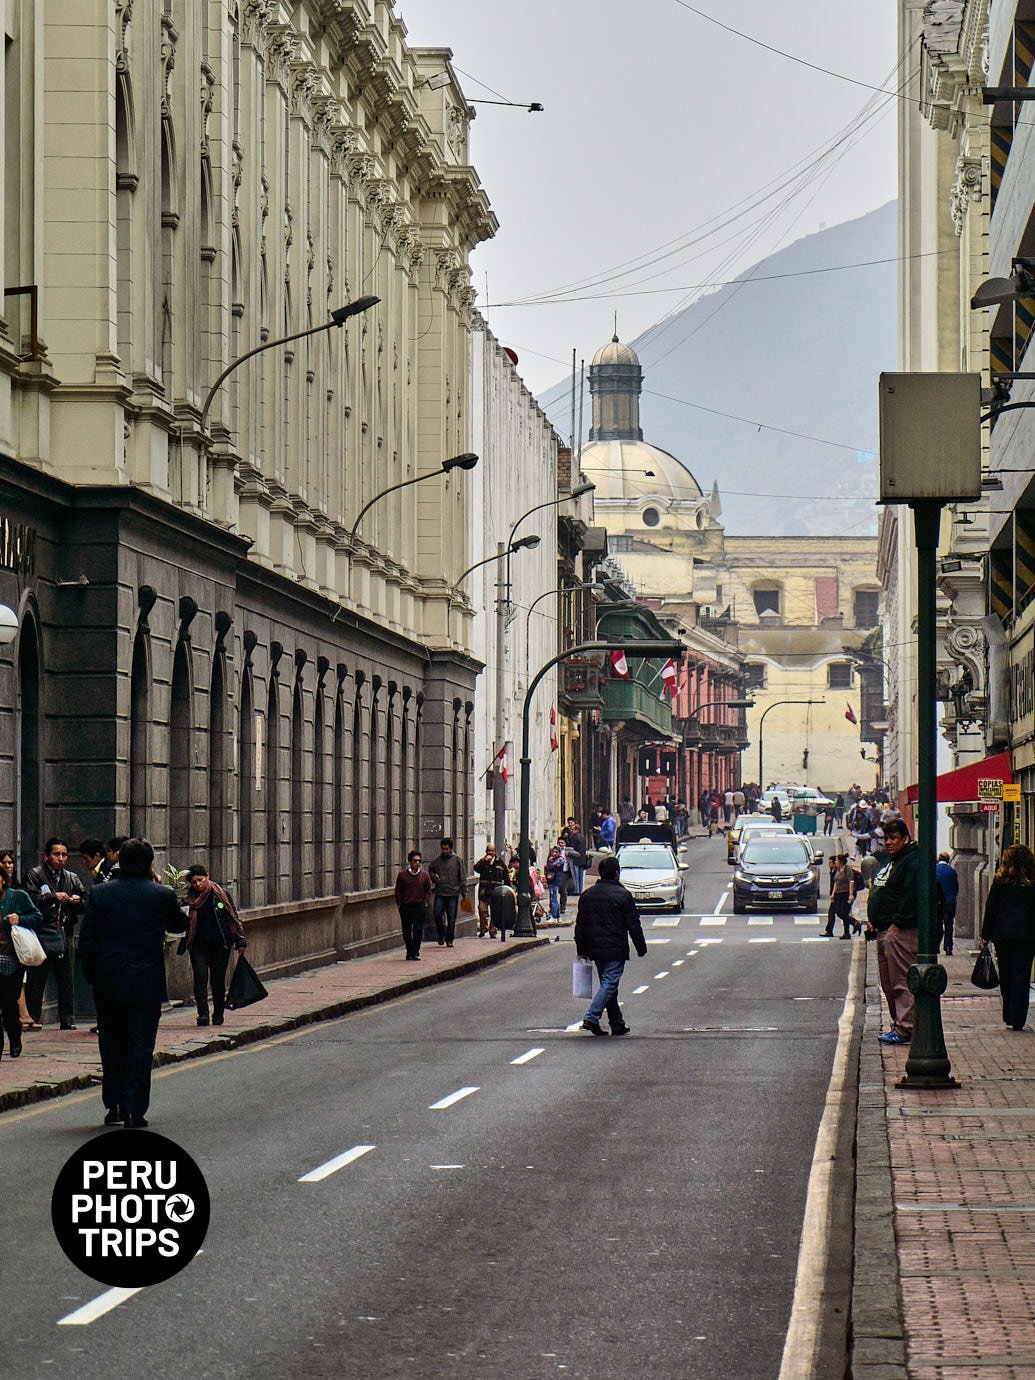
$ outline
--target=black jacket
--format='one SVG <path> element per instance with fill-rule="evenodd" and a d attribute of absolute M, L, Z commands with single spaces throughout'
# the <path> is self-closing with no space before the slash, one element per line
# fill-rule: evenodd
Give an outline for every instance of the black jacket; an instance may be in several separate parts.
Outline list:
<path fill-rule="evenodd" d="M 82 912 L 82 899 L 76 906 L 58 902 L 55 895 L 59 892 L 83 897 L 84 887 L 78 874 L 66 868 L 55 872 L 44 862 L 28 871 L 24 880 L 24 888 L 43 917 L 45 932 L 49 935 L 58 935 L 60 931 L 71 935 Z M 43 941 L 48 953 L 47 942 Z"/>
<path fill-rule="evenodd" d="M 629 891 L 618 881 L 601 880 L 580 895 L 574 936 L 578 955 L 598 961 L 628 961 L 630 957 L 629 942 L 630 935 L 639 957 L 646 956 L 647 949 L 636 905 Z"/>
<path fill-rule="evenodd" d="M 129 1003 L 163 1002 L 167 997 L 164 957 L 164 934 L 185 932 L 187 920 L 171 890 L 144 879 L 118 877 L 92 890 L 87 900 L 79 940 L 79 958 L 86 979 L 103 997 Z"/>

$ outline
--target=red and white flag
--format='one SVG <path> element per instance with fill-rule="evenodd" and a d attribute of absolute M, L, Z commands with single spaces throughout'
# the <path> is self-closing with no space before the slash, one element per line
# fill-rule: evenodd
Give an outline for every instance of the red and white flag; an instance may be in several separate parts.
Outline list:
<path fill-rule="evenodd" d="M 613 672 L 617 676 L 624 679 L 628 679 L 630 675 L 628 664 L 624 651 L 620 649 L 611 650 L 610 656 L 610 660 Z"/>
<path fill-rule="evenodd" d="M 662 698 L 666 689 L 674 699 L 678 688 L 678 670 L 673 659 L 669 658 L 662 667 L 660 673 L 663 684 Z"/>
<path fill-rule="evenodd" d="M 844 716 L 851 724 L 856 725 L 859 723 L 855 713 L 850 704 L 847 704 Z"/>
<path fill-rule="evenodd" d="M 557 717 L 555 708 L 551 708 L 550 715 L 550 751 L 556 751 L 559 747 L 559 741 L 557 729 Z"/>
<path fill-rule="evenodd" d="M 502 781 L 506 783 L 508 779 L 507 754 L 507 746 L 505 742 L 494 759 L 494 765 L 499 763 L 499 774 Z"/>

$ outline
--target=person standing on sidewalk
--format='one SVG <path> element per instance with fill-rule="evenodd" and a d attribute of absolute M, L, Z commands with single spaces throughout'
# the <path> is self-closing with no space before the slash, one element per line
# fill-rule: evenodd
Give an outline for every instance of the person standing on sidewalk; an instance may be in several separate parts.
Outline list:
<path fill-rule="evenodd" d="M 638 957 L 646 957 L 647 949 L 636 904 L 631 894 L 620 882 L 620 867 L 617 857 L 605 857 L 599 862 L 599 881 L 580 897 L 574 935 L 578 955 L 595 963 L 600 985 L 583 1019 L 582 1028 L 595 1036 L 605 1035 L 599 1022 L 606 1008 L 612 1036 L 629 1034 L 618 1000 L 618 991 L 625 964 L 630 958 L 629 944 L 630 936 Z"/>
<path fill-rule="evenodd" d="M 909 989 L 906 978 L 909 968 L 916 961 L 918 940 L 918 883 L 919 853 L 904 820 L 892 820 L 884 831 L 887 860 L 874 876 L 868 895 L 868 931 L 876 934 L 879 976 L 892 1021 L 891 1028 L 878 1037 L 881 1043 L 899 1045 L 909 1043 L 913 1032 L 914 995 Z"/>
<path fill-rule="evenodd" d="M 22 991 L 24 968 L 18 959 L 11 936 L 12 927 L 22 925 L 34 931 L 42 920 L 41 915 L 26 892 L 11 885 L 6 872 L 0 868 L 0 1056 L 3 1051 L 3 1032 L 7 1033 L 10 1057 L 16 1060 L 22 1053 L 22 1022 L 18 1001 Z"/>
<path fill-rule="evenodd" d="M 493 893 L 498 886 L 507 886 L 510 881 L 510 875 L 506 864 L 497 856 L 494 844 L 488 842 L 483 856 L 474 865 L 474 871 L 479 877 L 477 899 L 479 924 L 478 937 L 483 938 L 487 932 L 491 938 L 495 938 L 498 932 L 491 916 L 490 903 Z"/>
<path fill-rule="evenodd" d="M 212 1025 L 221 1026 L 224 1020 L 226 973 L 232 947 L 242 952 L 247 946 L 243 927 L 229 893 L 210 878 L 206 866 L 197 863 L 188 869 L 188 924 L 184 947 L 189 955 L 193 976 L 193 985 L 198 1027 L 209 1026 L 208 988 L 211 983 L 212 1001 Z"/>
<path fill-rule="evenodd" d="M 407 960 L 418 962 L 428 904 L 433 891 L 432 881 L 428 872 L 422 867 L 422 856 L 419 850 L 411 850 L 407 856 L 407 867 L 399 872 L 395 885 L 395 899 L 399 912 Z"/>
<path fill-rule="evenodd" d="M 981 933 L 981 947 L 993 944 L 999 969 L 1003 1021 L 1009 1027 L 1017 1032 L 1025 1029 L 1029 1006 L 1029 990 L 1035 953 L 1035 856 L 1025 845 L 1015 844 L 1005 849 L 987 897 Z"/>
<path fill-rule="evenodd" d="M 147 1126 L 152 1063 L 162 1004 L 167 998 L 164 956 L 165 933 L 183 933 L 189 923 L 171 890 L 150 880 L 155 851 L 145 839 L 129 839 L 121 846 L 119 874 L 104 885 L 95 886 L 88 897 L 78 948 L 85 978 L 94 988 L 98 1019 L 105 1125 Z"/>
<path fill-rule="evenodd" d="M 599 829 L 599 846 L 614 850 L 617 827 L 617 822 L 612 814 L 605 808 L 603 812 Z"/>
<path fill-rule="evenodd" d="M 950 860 L 950 854 L 944 851 L 939 853 L 936 868 L 936 877 L 938 889 L 938 938 L 936 949 L 941 946 L 948 957 L 953 955 L 954 927 L 958 901 L 959 887 L 958 875 Z"/>
<path fill-rule="evenodd" d="M 456 919 L 459 901 L 467 895 L 467 874 L 463 861 L 454 851 L 454 840 L 447 836 L 440 840 L 440 855 L 432 861 L 428 870 L 434 889 L 434 916 L 439 946 L 454 947 Z"/>
<path fill-rule="evenodd" d="M 32 1022 L 40 1023 L 48 974 L 52 972 L 56 981 L 60 1028 L 69 1031 L 76 1029 L 74 1021 L 71 939 L 82 909 L 82 883 L 77 875 L 68 869 L 68 846 L 63 840 L 55 837 L 46 841 L 44 861 L 28 873 L 25 879 L 25 888 L 42 917 L 38 936 L 47 956 L 45 963 L 29 971 L 26 986 L 26 1003 Z"/>
<path fill-rule="evenodd" d="M 586 853 L 587 845 L 585 836 L 573 817 L 569 817 L 563 836 L 570 851 L 570 865 L 573 884 L 573 893 L 581 895 L 584 884 L 584 875 L 588 860 Z"/>
<path fill-rule="evenodd" d="M 555 845 L 550 850 L 544 868 L 544 876 L 549 892 L 550 918 L 559 922 L 562 910 L 561 901 L 566 875 L 566 862 L 560 847 Z"/>

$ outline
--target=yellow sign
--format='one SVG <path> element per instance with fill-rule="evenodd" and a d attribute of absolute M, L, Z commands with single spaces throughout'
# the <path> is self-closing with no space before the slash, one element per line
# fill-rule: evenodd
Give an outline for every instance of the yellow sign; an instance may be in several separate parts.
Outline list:
<path fill-rule="evenodd" d="M 1002 799 L 1004 803 L 1019 803 L 1021 799 L 1021 789 L 1019 784 L 1012 784 L 1004 783 L 1002 789 Z"/>

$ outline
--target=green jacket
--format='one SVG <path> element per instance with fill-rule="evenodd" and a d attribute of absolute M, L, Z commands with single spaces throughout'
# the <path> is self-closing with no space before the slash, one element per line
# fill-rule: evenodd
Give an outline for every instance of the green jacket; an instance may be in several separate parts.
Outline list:
<path fill-rule="evenodd" d="M 916 930 L 918 923 L 918 877 L 919 853 L 917 844 L 913 841 L 893 860 L 887 859 L 873 877 L 868 898 L 868 920 L 878 932 L 884 932 L 893 925 L 902 930 Z"/>

